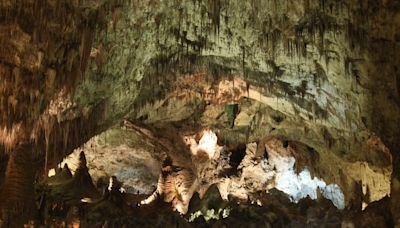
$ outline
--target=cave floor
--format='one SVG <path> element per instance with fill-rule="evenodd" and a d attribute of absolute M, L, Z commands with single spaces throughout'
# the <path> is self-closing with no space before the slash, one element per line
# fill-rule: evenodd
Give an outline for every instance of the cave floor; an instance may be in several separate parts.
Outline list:
<path fill-rule="evenodd" d="M 366 210 L 360 211 L 349 208 L 340 211 L 329 201 L 324 199 L 320 200 L 303 199 L 296 203 L 292 203 L 281 191 L 273 190 L 268 193 L 260 192 L 254 195 L 263 206 L 259 206 L 255 203 L 241 203 L 234 199 L 227 202 L 223 201 L 216 187 L 210 187 L 205 196 L 201 199 L 195 196 L 191 200 L 188 213 L 184 216 L 173 210 L 170 205 L 159 198 L 146 206 L 139 203 L 149 195 L 120 192 L 118 182 L 111 187 L 102 189 L 103 193 L 99 194 L 99 188 L 94 194 L 93 184 L 88 182 L 91 179 L 74 176 L 70 181 L 75 185 L 60 184 L 60 176 L 66 174 L 58 173 L 58 178 L 51 178 L 37 191 L 38 209 L 37 218 L 24 227 L 393 227 L 388 206 L 389 199 L 385 198 L 368 206 Z M 80 179 L 80 183 L 73 182 Z"/>

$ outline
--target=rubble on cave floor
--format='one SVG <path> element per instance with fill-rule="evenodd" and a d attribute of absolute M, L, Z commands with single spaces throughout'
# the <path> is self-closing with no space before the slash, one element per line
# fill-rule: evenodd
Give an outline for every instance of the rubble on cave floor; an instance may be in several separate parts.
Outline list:
<path fill-rule="evenodd" d="M 286 194 L 278 190 L 274 189 L 269 192 L 255 192 L 250 195 L 248 202 L 241 202 L 234 199 L 224 200 L 216 184 L 211 185 L 201 198 L 197 192 L 191 197 L 188 207 L 188 211 L 184 216 L 172 210 L 171 204 L 163 202 L 160 198 L 147 205 L 137 205 L 148 196 L 126 193 L 121 189 L 122 184 L 115 176 L 108 179 L 108 183 L 95 186 L 89 174 L 84 153 L 81 152 L 79 166 L 73 176 L 67 165 L 57 171 L 56 175 L 49 177 L 47 181 L 37 185 L 37 200 L 40 213 L 36 220 L 30 223 L 35 226 L 46 225 L 54 227 L 66 227 L 71 225 L 83 227 L 156 227 L 160 226 L 173 227 L 236 227 L 246 226 L 265 227 L 307 227 L 311 226 L 322 227 L 357 227 L 367 225 L 371 225 L 375 227 L 389 227 L 393 223 L 390 219 L 387 198 L 372 204 L 364 211 L 347 208 L 343 210 L 337 209 L 329 200 L 323 199 L 313 200 L 309 198 L 301 199 L 296 203 L 290 201 Z M 361 208 L 361 200 L 358 205 L 353 208 Z"/>

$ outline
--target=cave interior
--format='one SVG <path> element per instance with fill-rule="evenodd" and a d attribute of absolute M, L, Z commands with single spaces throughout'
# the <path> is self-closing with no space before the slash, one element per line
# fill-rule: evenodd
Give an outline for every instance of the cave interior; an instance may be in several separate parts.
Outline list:
<path fill-rule="evenodd" d="M 0 0 L 0 227 L 363 227 L 400 227 L 400 66 L 400 0 L 80 0 Z"/>

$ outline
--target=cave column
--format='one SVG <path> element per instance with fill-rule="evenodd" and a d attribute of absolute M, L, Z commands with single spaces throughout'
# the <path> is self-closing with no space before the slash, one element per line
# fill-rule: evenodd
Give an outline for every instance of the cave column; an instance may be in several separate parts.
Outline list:
<path fill-rule="evenodd" d="M 36 211 L 34 192 L 35 169 L 32 157 L 32 146 L 25 144 L 18 146 L 10 152 L 10 156 L 8 161 L 3 188 L 0 195 L 0 217 L 3 221 L 3 225 L 13 227 L 18 227 L 24 224 L 30 219 L 32 219 Z M 14 224 L 15 221 L 19 224 Z"/>

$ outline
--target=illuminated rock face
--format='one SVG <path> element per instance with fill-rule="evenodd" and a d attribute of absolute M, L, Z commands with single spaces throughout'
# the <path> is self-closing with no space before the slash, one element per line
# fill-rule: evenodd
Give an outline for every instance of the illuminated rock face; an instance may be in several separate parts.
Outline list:
<path fill-rule="evenodd" d="M 342 191 L 338 185 L 334 183 L 327 185 L 324 180 L 314 177 L 312 178 L 308 169 L 306 168 L 300 172 L 301 173 L 296 174 L 294 168 L 295 161 L 294 157 L 285 157 L 272 154 L 275 152 L 269 152 L 269 157 L 268 161 L 262 161 L 268 163 L 269 168 L 268 172 L 275 172 L 275 176 L 272 177 L 275 178 L 275 188 L 289 195 L 292 201 L 297 202 L 301 199 L 308 197 L 312 199 L 317 199 L 317 191 L 321 192 L 322 196 L 332 201 L 335 206 L 340 209 L 345 209 L 345 203 L 344 196 Z"/>
<path fill-rule="evenodd" d="M 216 134 L 213 132 L 209 130 L 204 132 L 203 131 L 203 135 L 199 141 L 199 143 L 197 146 L 197 147 L 193 153 L 195 155 L 199 155 L 199 151 L 205 151 L 209 158 L 214 158 L 216 152 L 218 148 L 217 141 L 218 140 Z"/>
<path fill-rule="evenodd" d="M 346 186 L 346 180 L 338 180 L 334 182 L 326 183 L 319 170 L 309 166 L 305 163 L 312 159 L 309 155 L 303 154 L 308 152 L 301 150 L 301 144 L 287 141 L 278 137 L 272 137 L 265 140 L 260 146 L 266 149 L 262 157 L 257 156 L 257 143 L 251 143 L 247 145 L 246 153 L 237 167 L 231 167 L 233 156 L 226 148 L 218 146 L 215 133 L 209 130 L 204 130 L 198 144 L 193 136 L 186 136 L 185 138 L 191 148 L 192 164 L 189 168 L 174 167 L 173 162 L 163 168 L 162 174 L 160 175 L 156 192 L 141 203 L 149 204 L 160 196 L 167 202 L 172 202 L 172 207 L 183 214 L 187 213 L 189 202 L 196 191 L 202 197 L 211 184 L 215 184 L 218 188 L 223 199 L 227 200 L 233 198 L 240 201 L 246 202 L 250 199 L 257 202 L 256 192 L 268 192 L 275 188 L 285 193 L 292 202 L 297 202 L 301 199 L 308 198 L 315 199 L 323 197 L 329 200 L 339 209 L 344 209 L 350 198 L 358 196 L 353 192 L 344 192 L 340 186 Z M 365 203 L 378 200 L 390 194 L 390 174 L 379 179 L 374 180 L 380 185 L 371 185 L 364 183 L 369 190 Z M 226 176 L 228 170 L 232 170 L 233 168 L 236 174 Z M 376 176 L 385 170 L 374 170 Z M 309 169 L 313 169 L 314 173 L 312 178 Z M 308 159 L 304 162 L 300 159 Z"/>
<path fill-rule="evenodd" d="M 265 150 L 270 152 L 271 148 L 260 149 L 269 136 L 285 136 L 286 140 L 300 142 L 299 146 L 293 143 L 287 150 L 281 145 L 283 140 L 277 140 L 277 145 L 272 144 L 273 149 L 278 151 L 282 156 L 273 157 L 272 163 L 281 163 L 283 159 L 282 172 L 278 175 L 268 171 L 267 167 L 272 165 L 267 162 L 258 162 L 256 166 L 251 162 L 240 164 L 244 171 L 243 178 L 249 180 L 250 185 L 273 185 L 268 180 L 272 178 L 291 179 L 290 186 L 301 185 L 291 189 L 286 188 L 280 185 L 280 190 L 288 192 L 296 202 L 302 196 L 309 195 L 313 198 L 317 193 L 316 187 L 319 186 L 322 195 L 333 200 L 336 206 L 340 208 L 350 204 L 359 197 L 358 188 L 364 188 L 362 199 L 366 204 L 381 199 L 390 193 L 390 182 L 392 171 L 392 158 L 388 149 L 377 136 L 365 129 L 351 136 L 345 136 L 346 133 L 338 131 L 318 122 L 308 122 L 299 116 L 293 116 L 278 109 L 280 105 L 275 106 L 274 101 L 264 101 L 262 96 L 245 96 L 255 91 L 254 87 L 245 88 L 244 81 L 236 78 L 232 81 L 224 80 L 212 89 L 198 79 L 199 75 L 190 75 L 181 80 L 200 81 L 196 86 L 197 90 L 191 94 L 182 95 L 183 91 L 190 90 L 189 84 L 167 95 L 166 99 L 158 101 L 155 105 L 149 105 L 142 109 L 138 117 L 146 116 L 145 124 L 159 124 L 164 119 L 170 119 L 179 117 L 174 113 L 188 113 L 195 108 L 193 115 L 197 124 L 204 126 L 214 126 L 220 138 L 220 144 L 225 145 L 252 142 L 260 142 L 253 149 L 253 158 L 259 160 Z M 227 101 L 233 101 L 241 107 L 235 119 L 233 128 L 230 127 L 227 115 L 224 111 Z M 237 198 L 247 199 L 247 191 L 240 188 L 241 184 L 229 178 L 219 187 L 224 188 L 233 188 Z M 200 91 L 204 94 L 211 94 L 213 89 L 220 92 L 210 97 L 204 97 L 203 107 L 200 101 L 198 106 L 185 104 L 195 104 L 197 99 L 203 99 L 199 94 L 196 98 L 196 92 Z M 305 186 L 303 194 L 300 180 L 301 178 L 306 178 L 312 188 Z M 191 139 L 189 144 L 192 151 L 196 154 L 197 145 Z M 312 177 L 308 178 L 307 171 L 302 172 L 304 167 L 308 167 Z M 220 193 L 227 199 L 228 193 Z M 300 177 L 293 173 L 301 173 Z M 297 165 L 292 167 L 295 160 Z M 209 175 L 206 179 L 211 182 Z M 217 170 L 217 166 L 210 169 Z M 194 163 L 195 168 L 198 163 Z"/>
<path fill-rule="evenodd" d="M 60 165 L 67 164 L 73 173 L 76 169 L 78 164 L 80 150 L 85 152 L 88 163 L 89 172 L 97 186 L 106 183 L 109 177 L 114 176 L 123 183 L 123 187 L 128 193 L 137 194 L 151 194 L 156 189 L 159 172 L 161 166 L 160 161 L 160 154 L 157 154 L 152 146 L 142 141 L 134 132 L 127 130 L 113 128 L 97 136 L 88 141 L 82 148 L 76 150 L 63 161 Z"/>

